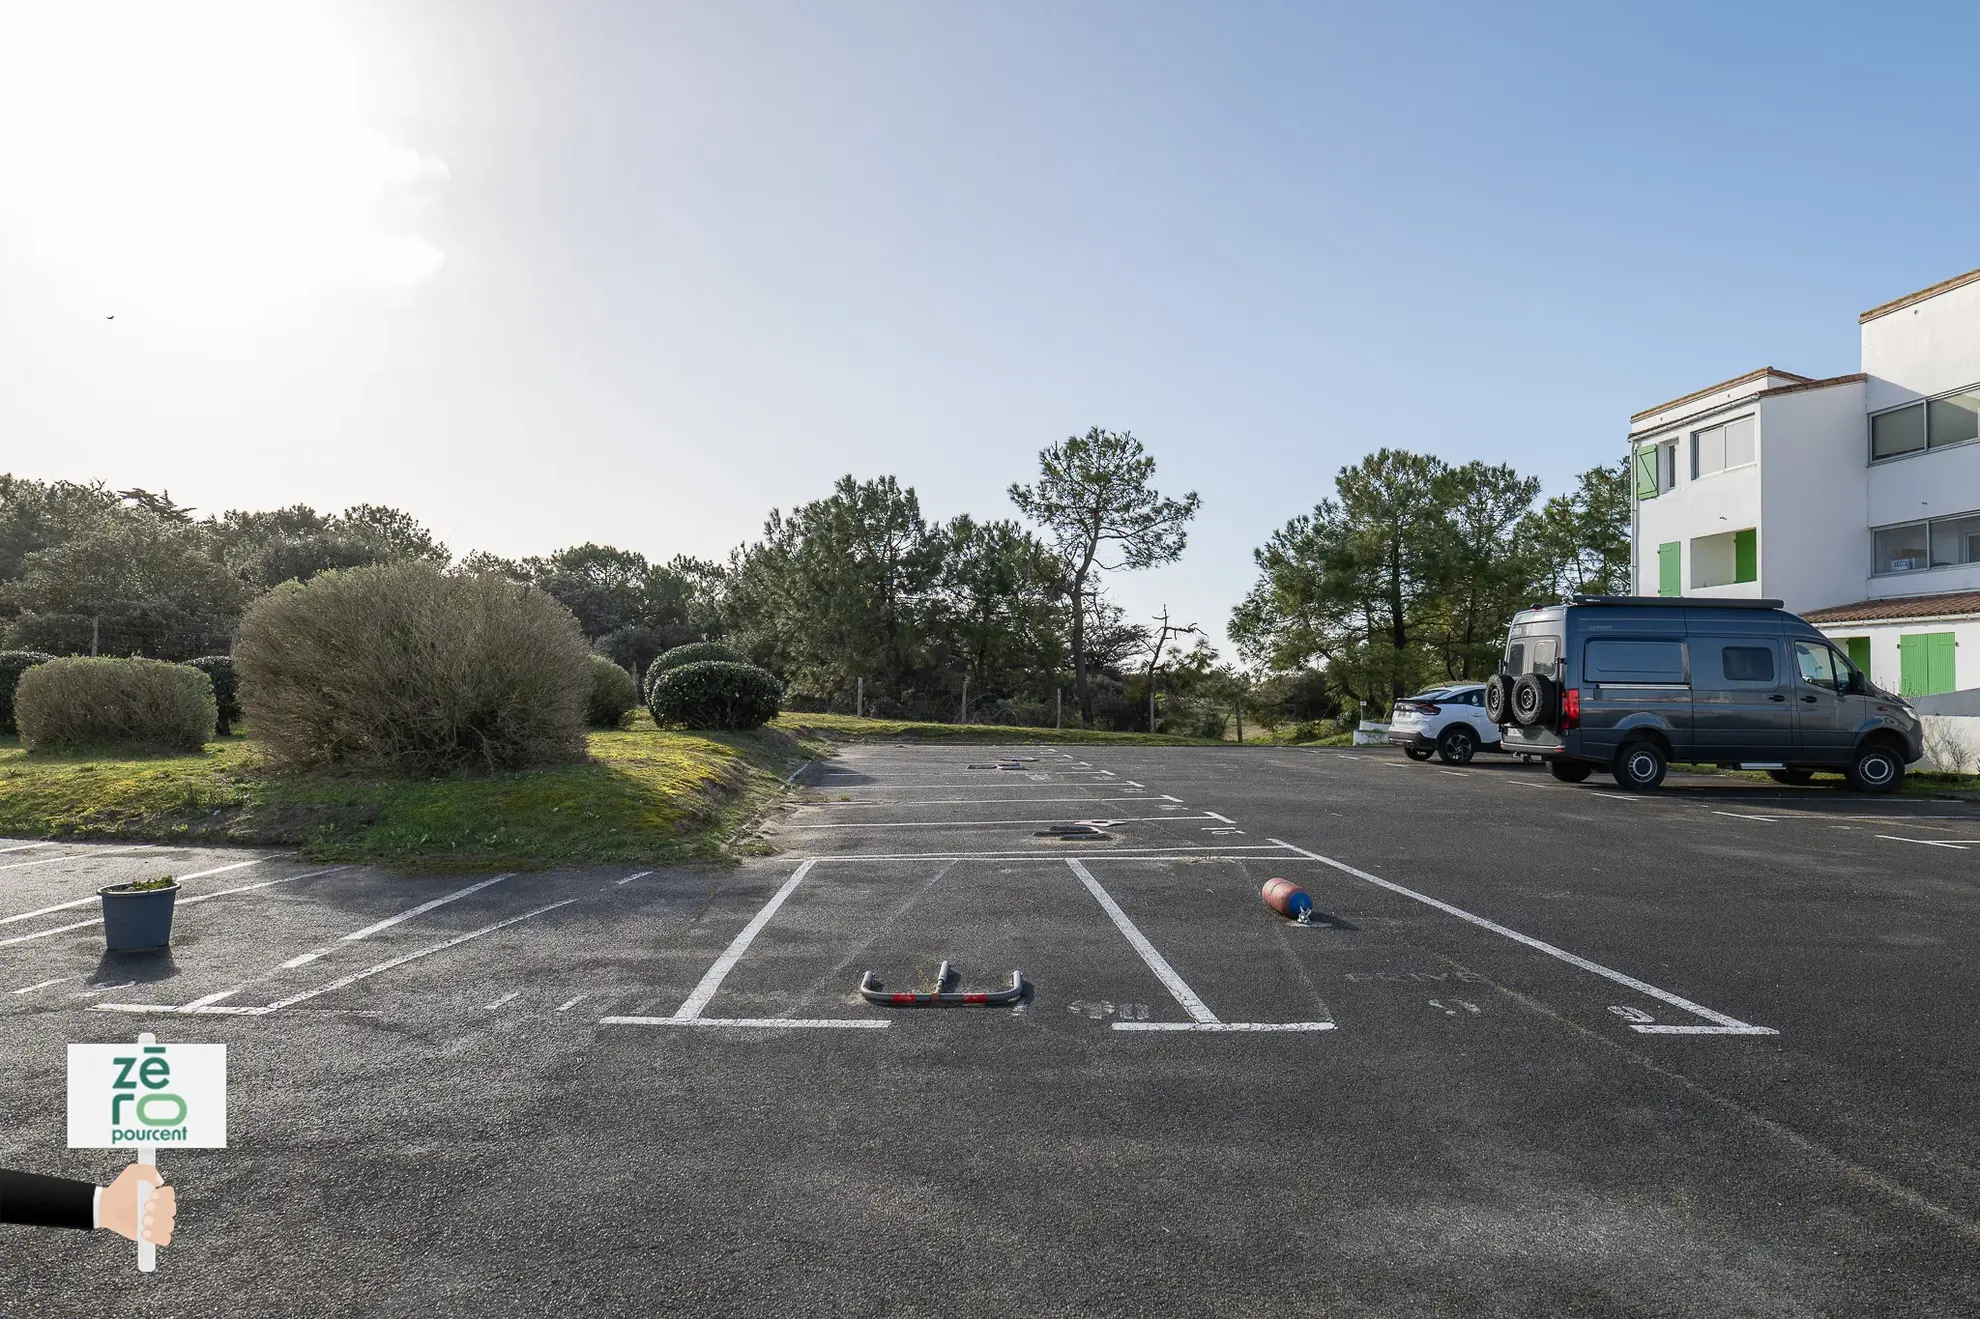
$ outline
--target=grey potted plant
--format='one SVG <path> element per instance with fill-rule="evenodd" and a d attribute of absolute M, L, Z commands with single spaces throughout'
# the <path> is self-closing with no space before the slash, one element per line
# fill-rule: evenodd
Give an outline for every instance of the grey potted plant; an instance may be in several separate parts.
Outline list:
<path fill-rule="evenodd" d="M 160 949 L 169 945 L 178 883 L 175 877 L 168 876 L 99 888 L 107 950 L 113 952 Z"/>

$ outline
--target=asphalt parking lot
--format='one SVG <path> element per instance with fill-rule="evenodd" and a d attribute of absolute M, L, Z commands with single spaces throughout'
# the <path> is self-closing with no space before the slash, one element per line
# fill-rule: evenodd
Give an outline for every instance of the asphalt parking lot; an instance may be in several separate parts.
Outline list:
<path fill-rule="evenodd" d="M 180 1191 L 180 1236 L 146 1277 L 113 1237 L 0 1228 L 0 1315 L 781 1315 L 1969 1315 L 1980 1311 L 1980 1117 L 1973 1017 L 1980 1000 L 1980 812 L 1966 805 L 1677 775 L 1651 797 L 1487 757 L 1459 771 L 1381 751 L 866 746 L 812 766 L 767 834 L 780 852 L 737 868 L 408 878 L 260 853 L 6 844 L 0 855 L 0 1044 L 14 1077 L 0 1093 L 0 1165 L 109 1180 L 122 1159 L 63 1147 L 64 1045 L 136 1036 L 229 1045 L 231 1148 L 163 1158 Z M 101 883 L 164 871 L 188 877 L 170 955 L 105 958 L 90 896 Z M 1025 981 L 1015 1006 L 885 1007 L 857 993 L 868 970 L 890 991 L 927 989 L 946 960 L 966 993 Z M 1263 907 L 1258 888 L 1273 875 L 1302 883 L 1322 918 L 1301 928 Z M 1107 837 L 1072 842 L 1039 831 L 1091 819 Z"/>

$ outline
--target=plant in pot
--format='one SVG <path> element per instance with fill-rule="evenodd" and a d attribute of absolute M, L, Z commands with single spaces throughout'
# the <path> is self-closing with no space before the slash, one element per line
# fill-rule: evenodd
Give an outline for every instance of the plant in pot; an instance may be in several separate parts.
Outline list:
<path fill-rule="evenodd" d="M 178 882 L 174 876 L 107 886 L 99 889 L 107 951 L 113 952 L 161 949 L 169 944 Z"/>

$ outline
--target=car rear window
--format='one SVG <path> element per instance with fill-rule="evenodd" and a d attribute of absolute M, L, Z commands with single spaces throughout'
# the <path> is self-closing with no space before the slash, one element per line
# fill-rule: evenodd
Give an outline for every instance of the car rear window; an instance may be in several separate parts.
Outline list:
<path fill-rule="evenodd" d="M 1587 643 L 1584 661 L 1584 676 L 1591 682 L 1634 682 L 1681 683 L 1685 681 L 1683 644 L 1676 641 L 1644 640 L 1598 640 Z"/>

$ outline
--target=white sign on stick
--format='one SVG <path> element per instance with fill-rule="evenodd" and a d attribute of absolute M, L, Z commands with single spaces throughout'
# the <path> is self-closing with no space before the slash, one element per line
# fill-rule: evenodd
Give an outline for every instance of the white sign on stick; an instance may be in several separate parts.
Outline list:
<path fill-rule="evenodd" d="M 69 1044 L 68 1049 L 68 1145 L 72 1148 L 225 1148 L 227 1141 L 226 1045 L 214 1044 L 156 1044 L 149 1035 L 136 1044 Z"/>

